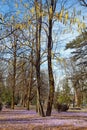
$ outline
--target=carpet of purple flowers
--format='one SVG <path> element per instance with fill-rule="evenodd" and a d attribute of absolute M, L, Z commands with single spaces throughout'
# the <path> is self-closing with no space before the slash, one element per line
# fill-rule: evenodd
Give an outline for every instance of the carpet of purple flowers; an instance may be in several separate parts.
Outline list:
<path fill-rule="evenodd" d="M 60 112 L 54 111 L 52 112 L 52 116 L 50 117 L 41 117 L 34 111 L 36 110 L 29 110 L 31 111 L 18 109 L 13 110 L 9 109 L 3 109 L 0 113 L 0 130 L 87 130 L 87 112 L 78 111 L 78 112 L 76 111 L 72 112 L 74 111 Z"/>

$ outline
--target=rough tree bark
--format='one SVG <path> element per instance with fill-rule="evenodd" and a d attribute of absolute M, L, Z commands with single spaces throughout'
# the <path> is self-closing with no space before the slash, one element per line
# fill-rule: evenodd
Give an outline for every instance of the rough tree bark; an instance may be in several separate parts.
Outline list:
<path fill-rule="evenodd" d="M 41 101 L 40 90 L 41 85 L 40 78 L 40 58 L 41 44 L 40 46 L 41 39 L 41 35 L 42 21 L 42 16 L 38 16 L 38 10 L 37 6 L 38 4 L 38 0 L 35 0 L 35 4 L 36 18 L 36 71 L 37 85 L 37 100 L 38 108 L 38 112 L 41 116 L 45 116 L 43 108 Z M 40 6 L 40 10 L 39 11 L 43 10 L 42 9 L 42 0 L 40 0 L 40 4 L 39 2 Z"/>
<path fill-rule="evenodd" d="M 48 68 L 49 82 L 49 94 L 47 106 L 46 116 L 51 116 L 52 107 L 53 103 L 54 95 L 54 88 L 55 90 L 54 84 L 54 80 L 52 66 L 51 52 L 52 50 L 52 29 L 53 25 L 52 22 L 54 10 L 54 4 L 55 4 L 54 0 L 51 0 L 51 3 L 50 8 L 52 8 L 52 12 L 50 13 L 49 11 L 49 29 L 48 42 Z"/>

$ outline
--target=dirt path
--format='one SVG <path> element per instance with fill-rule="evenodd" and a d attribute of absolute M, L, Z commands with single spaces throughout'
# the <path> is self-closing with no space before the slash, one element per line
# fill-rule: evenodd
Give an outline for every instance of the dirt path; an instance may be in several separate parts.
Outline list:
<path fill-rule="evenodd" d="M 58 113 L 55 111 L 54 110 L 51 117 L 43 117 L 43 118 L 38 115 L 34 110 L 29 111 L 25 110 L 15 110 L 5 109 L 1 112 L 0 113 L 0 130 L 87 130 L 87 113 L 85 112 L 64 112 Z"/>

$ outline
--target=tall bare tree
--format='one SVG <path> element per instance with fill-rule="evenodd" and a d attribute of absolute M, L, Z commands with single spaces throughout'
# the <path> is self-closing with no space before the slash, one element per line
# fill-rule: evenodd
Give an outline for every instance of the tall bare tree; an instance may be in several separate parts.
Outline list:
<path fill-rule="evenodd" d="M 54 83 L 53 71 L 52 66 L 52 60 L 51 53 L 53 44 L 52 46 L 53 42 L 52 44 L 52 34 L 53 22 L 53 18 L 56 6 L 56 1 L 55 0 L 51 0 L 49 7 L 48 11 L 49 9 L 49 14 L 48 27 L 49 25 L 48 30 L 48 67 L 49 81 L 49 94 L 47 108 L 46 115 L 49 116 L 51 115 L 52 108 L 54 96 L 54 92 L 55 88 Z M 47 3 L 48 5 L 48 0 Z"/>
<path fill-rule="evenodd" d="M 35 4 L 36 18 L 36 71 L 37 85 L 37 95 L 38 107 L 38 111 L 41 116 L 46 116 L 44 114 L 43 107 L 41 102 L 40 89 L 41 84 L 40 75 L 40 64 L 41 58 L 40 60 L 41 56 L 40 58 L 41 46 L 41 36 L 42 22 L 42 16 L 40 15 L 39 17 L 38 11 L 38 9 L 40 13 L 42 10 L 42 0 L 40 0 L 40 2 L 37 1 L 39 0 L 35 0 Z"/>

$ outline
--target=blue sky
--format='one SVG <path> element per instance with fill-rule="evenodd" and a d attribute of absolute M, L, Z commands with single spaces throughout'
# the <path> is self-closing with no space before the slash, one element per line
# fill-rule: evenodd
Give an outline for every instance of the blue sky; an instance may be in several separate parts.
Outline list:
<path fill-rule="evenodd" d="M 69 31 L 64 34 L 61 34 L 60 36 L 60 31 L 59 29 L 59 33 L 57 37 L 59 38 L 57 38 L 58 40 L 58 48 L 61 53 L 61 56 L 63 56 L 63 51 L 65 54 L 64 49 L 64 47 L 66 43 L 70 41 L 74 38 L 79 34 L 77 30 L 76 26 L 72 26 L 72 32 Z M 83 21 L 82 19 L 84 14 L 85 18 L 85 20 L 84 20 L 87 25 L 87 16 L 86 11 L 87 13 L 87 8 L 80 6 L 80 4 L 76 2 L 78 2 L 78 0 L 67 0 L 66 5 L 65 3 L 65 8 L 71 7 L 69 10 L 69 14 L 74 11 L 73 10 L 75 7 L 76 12 L 80 10 L 81 10 L 81 14 L 80 16 L 76 16 L 82 21 Z M 13 15 L 17 9 L 16 10 L 14 2 L 16 1 L 19 2 L 16 0 L 1 0 L 0 3 L 0 14 L 9 13 L 7 12 L 13 11 Z M 54 27 L 54 31 L 56 27 L 57 33 L 60 26 L 61 30 L 63 30 L 65 28 L 69 30 L 70 30 L 69 27 L 68 23 L 65 27 L 60 23 L 59 25 L 59 21 L 58 23 L 57 21 Z M 61 8 L 60 3 L 62 0 L 59 0 L 57 7 L 58 10 Z M 25 8 L 21 9 L 20 6 L 19 4 L 18 10 L 22 9 L 20 10 L 23 11 L 24 9 Z M 22 1 L 26 1 L 28 0 L 24 0 Z M 72 7 L 70 6 L 73 5 Z"/>

